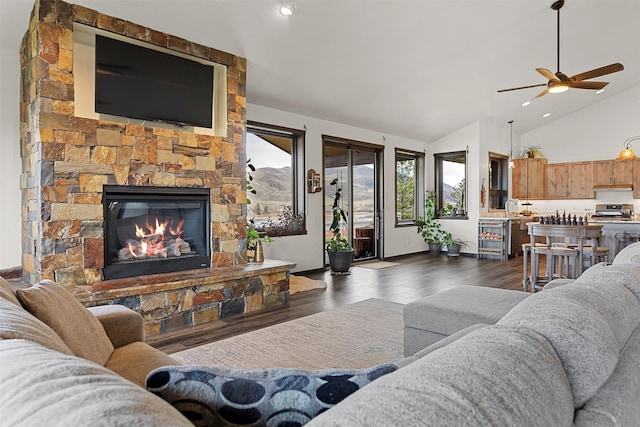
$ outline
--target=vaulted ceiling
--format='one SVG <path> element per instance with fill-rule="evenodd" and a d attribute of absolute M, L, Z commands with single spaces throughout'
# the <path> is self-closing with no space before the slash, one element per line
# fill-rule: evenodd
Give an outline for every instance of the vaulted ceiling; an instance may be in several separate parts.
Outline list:
<path fill-rule="evenodd" d="M 498 89 L 542 83 L 547 81 L 534 70 L 540 66 L 556 72 L 556 12 L 550 9 L 552 0 L 296 0 L 297 12 L 289 18 L 278 14 L 279 0 L 75 0 L 78 4 L 248 58 L 247 102 L 254 104 L 429 142 L 479 120 L 489 120 L 501 125 L 515 119 L 514 132 L 521 134 L 640 84 L 640 0 L 567 0 L 561 11 L 560 69 L 569 76 L 616 62 L 624 64 L 624 71 L 597 79 L 611 82 L 602 94 L 596 95 L 595 91 L 574 89 L 562 94 L 549 94 L 522 108 L 521 103 L 536 96 L 542 87 L 498 94 Z M 32 0 L 0 0 L 1 48 L 15 51 L 26 29 Z M 541 118 L 546 111 L 552 113 L 548 119 Z"/>

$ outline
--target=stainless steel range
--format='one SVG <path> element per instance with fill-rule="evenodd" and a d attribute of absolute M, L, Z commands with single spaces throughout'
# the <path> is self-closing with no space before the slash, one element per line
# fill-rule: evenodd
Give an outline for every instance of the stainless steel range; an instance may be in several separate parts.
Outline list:
<path fill-rule="evenodd" d="M 631 220 L 632 215 L 630 214 L 633 212 L 634 206 L 633 204 L 597 204 L 596 206 L 595 213 L 590 217 L 598 220 Z"/>

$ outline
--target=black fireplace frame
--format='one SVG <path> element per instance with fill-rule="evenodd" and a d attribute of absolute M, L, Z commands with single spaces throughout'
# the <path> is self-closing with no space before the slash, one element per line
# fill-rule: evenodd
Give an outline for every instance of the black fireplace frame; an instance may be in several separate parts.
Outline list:
<path fill-rule="evenodd" d="M 164 273 L 174 272 L 211 267 L 211 211 L 210 188 L 178 187 L 130 186 L 105 185 L 103 189 L 103 212 L 104 260 L 103 275 L 105 280 Z M 156 259 L 147 261 L 140 261 L 133 264 L 125 263 L 112 263 L 107 249 L 111 247 L 112 235 L 107 228 L 107 220 L 111 202 L 140 201 L 150 194 L 153 194 L 153 201 L 164 202 L 192 202 L 197 201 L 203 203 L 204 209 L 203 231 L 204 241 L 204 255 L 181 258 Z"/>

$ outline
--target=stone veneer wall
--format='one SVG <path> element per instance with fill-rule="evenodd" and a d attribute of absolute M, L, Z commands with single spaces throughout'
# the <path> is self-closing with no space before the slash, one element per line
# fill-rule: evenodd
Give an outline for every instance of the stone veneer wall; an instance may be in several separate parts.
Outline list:
<path fill-rule="evenodd" d="M 149 186 L 202 187 L 211 188 L 212 267 L 221 267 L 244 262 L 244 251 L 246 234 L 245 151 L 246 118 L 245 105 L 246 59 L 194 43 L 83 7 L 58 0 L 36 0 L 28 29 L 21 46 L 22 79 L 20 107 L 23 168 L 21 183 L 23 198 L 22 214 L 23 278 L 32 284 L 47 278 L 69 286 L 80 286 L 101 281 L 103 262 L 103 226 L 102 187 L 106 184 Z M 228 127 L 226 137 L 214 137 L 193 132 L 74 117 L 73 28 L 74 21 L 223 64 L 227 66 L 227 95 Z"/>

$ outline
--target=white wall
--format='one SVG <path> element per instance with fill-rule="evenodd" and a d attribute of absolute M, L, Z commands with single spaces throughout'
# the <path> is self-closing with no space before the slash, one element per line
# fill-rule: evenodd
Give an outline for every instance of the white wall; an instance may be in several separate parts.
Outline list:
<path fill-rule="evenodd" d="M 640 85 L 614 96 L 607 98 L 584 109 L 522 135 L 521 140 L 522 145 L 539 145 L 550 163 L 615 159 L 623 148 L 623 143 L 627 138 L 640 135 Z M 596 192 L 596 199 L 573 200 L 532 201 L 534 211 L 542 213 L 561 211 L 582 213 L 593 210 L 596 204 L 621 203 L 634 203 L 636 212 L 640 209 L 640 199 L 633 199 L 631 192 Z M 640 155 L 640 141 L 635 141 L 635 152 Z"/>
<path fill-rule="evenodd" d="M 417 234 L 416 227 L 396 228 L 394 219 L 395 201 L 395 174 L 394 149 L 401 148 L 425 153 L 427 145 L 422 142 L 378 133 L 363 129 L 286 112 L 256 105 L 247 104 L 247 120 L 260 122 L 297 129 L 306 129 L 306 170 L 311 168 L 322 172 L 322 138 L 323 134 L 385 146 L 384 155 L 384 204 L 383 208 L 385 236 L 383 254 L 388 257 L 427 250 L 427 246 Z M 265 249 L 265 255 L 270 258 L 291 260 L 297 263 L 297 267 L 292 271 L 303 271 L 322 268 L 324 260 L 323 235 L 323 193 L 306 194 L 307 218 L 307 235 L 280 237 Z"/>
<path fill-rule="evenodd" d="M 17 267 L 21 265 L 21 204 L 20 181 L 21 167 L 19 129 L 19 77 L 20 73 L 19 56 L 17 51 L 2 48 L 0 52 L 0 112 L 0 189 L 2 207 L 0 211 L 0 226 L 2 230 L 2 244 L 0 244 L 0 269 Z"/>

